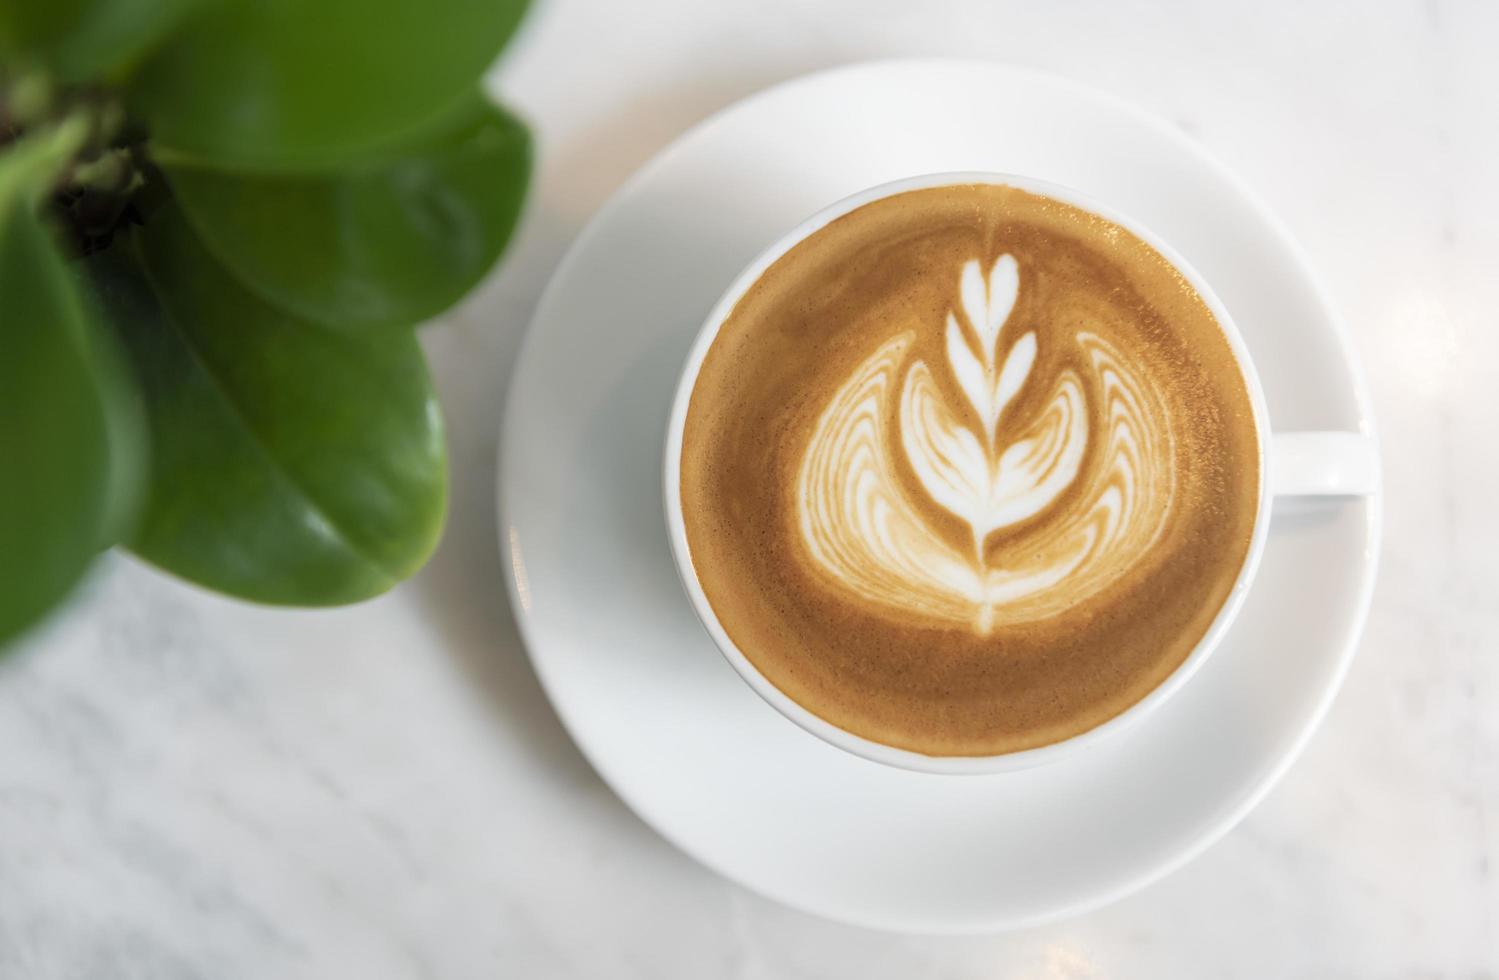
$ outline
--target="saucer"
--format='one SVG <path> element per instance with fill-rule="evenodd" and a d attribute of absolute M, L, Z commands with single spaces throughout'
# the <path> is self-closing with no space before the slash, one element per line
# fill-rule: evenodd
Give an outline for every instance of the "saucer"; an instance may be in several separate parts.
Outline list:
<path fill-rule="evenodd" d="M 511 599 L 538 675 L 568 730 L 602 777 L 641 818 L 690 855 L 745 887 L 811 913 L 874 928 L 927 933 L 985 932 L 1073 915 L 1124 896 L 1183 864 L 1233 827 L 1284 773 L 1321 720 L 1350 663 L 1372 591 L 1382 506 L 1379 496 L 1277 503 L 1257 580 L 1230 634 L 1190 685 L 1137 726 L 1078 755 L 1038 769 L 992 776 L 936 776 L 887 768 L 832 748 L 782 717 L 735 675 L 695 617 L 671 562 L 663 514 L 660 461 L 672 391 L 692 338 L 718 295 L 759 251 L 820 207 L 860 189 L 914 174 L 971 169 L 1022 174 L 1068 185 L 1130 214 L 1171 242 L 1212 285 L 1234 317 L 1259 368 L 1274 429 L 1373 429 L 1368 394 L 1345 331 L 1282 225 L 1231 175 L 1174 127 L 1108 95 L 1053 77 L 988 63 L 894 60 L 835 69 L 785 83 L 736 104 L 690 131 L 643 168 L 601 209 L 564 258 L 540 303 L 517 363 L 504 425 L 499 480 L 502 537 Z"/>

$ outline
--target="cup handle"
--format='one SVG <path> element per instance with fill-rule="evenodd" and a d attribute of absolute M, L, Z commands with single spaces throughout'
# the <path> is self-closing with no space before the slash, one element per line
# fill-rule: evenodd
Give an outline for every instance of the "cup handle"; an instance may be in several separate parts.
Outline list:
<path fill-rule="evenodd" d="M 1380 466 L 1375 442 L 1371 437 L 1360 433 L 1335 431 L 1273 433 L 1270 443 L 1270 489 L 1274 496 L 1363 496 L 1378 492 L 1380 485 Z"/>

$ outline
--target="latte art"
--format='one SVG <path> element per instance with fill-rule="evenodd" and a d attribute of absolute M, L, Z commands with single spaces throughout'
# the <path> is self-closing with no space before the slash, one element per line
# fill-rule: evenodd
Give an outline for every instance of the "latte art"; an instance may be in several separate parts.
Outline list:
<path fill-rule="evenodd" d="M 932 755 L 987 755 L 1048 744 L 1093 727 L 1141 700 L 1183 662 L 1227 599 L 1248 550 L 1259 503 L 1259 441 L 1250 397 L 1228 341 L 1199 294 L 1164 257 L 1120 225 L 1062 202 L 1006 186 L 973 184 L 909 191 L 859 207 L 806 237 L 768 267 L 723 320 L 697 371 L 683 422 L 678 489 L 692 572 L 723 631 L 760 674 L 807 710 L 864 738 Z"/>
<path fill-rule="evenodd" d="M 986 281 L 976 260 L 963 265 L 961 295 L 966 328 L 952 312 L 945 322 L 946 365 L 967 400 L 967 419 L 947 405 L 925 361 L 906 358 L 915 335 L 909 330 L 887 341 L 854 371 L 820 416 L 800 469 L 796 497 L 802 539 L 816 564 L 838 586 L 872 604 L 945 622 L 967 622 L 982 636 L 999 623 L 1018 623 L 1052 616 L 1114 582 L 1156 539 L 1171 505 L 1171 423 L 1143 371 L 1097 335 L 1081 330 L 1072 339 L 1084 368 L 1060 372 L 1034 419 L 1008 419 L 1004 410 L 1031 379 L 1036 360 L 1037 334 L 1024 331 L 1000 360 L 997 353 L 1018 292 L 1017 262 L 1007 254 L 995 261 Z M 900 486 L 892 446 L 897 446 L 928 497 L 964 522 L 972 532 L 972 551 L 964 555 L 928 524 Z M 1035 538 L 1022 549 L 986 552 L 989 534 L 1048 511 Z M 896 441 L 887 431 L 888 404 L 903 366 Z M 1101 431 L 1090 431 L 1088 401 L 1103 405 Z M 1059 496 L 1079 482 L 1072 506 L 1057 505 Z"/>

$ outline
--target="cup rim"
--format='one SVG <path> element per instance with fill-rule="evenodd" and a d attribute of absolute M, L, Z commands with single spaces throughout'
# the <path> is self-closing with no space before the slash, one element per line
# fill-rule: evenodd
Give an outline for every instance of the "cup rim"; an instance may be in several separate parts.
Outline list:
<path fill-rule="evenodd" d="M 957 171 L 922 174 L 878 184 L 840 199 L 816 212 L 770 244 L 731 282 L 698 329 L 680 373 L 669 416 L 663 466 L 666 523 L 674 564 L 698 619 L 730 665 L 761 698 L 803 730 L 855 756 L 901 769 L 934 774 L 990 774 L 1034 768 L 1074 754 L 1133 726 L 1180 690 L 1217 648 L 1241 608 L 1259 565 L 1268 531 L 1271 502 L 1268 446 L 1271 433 L 1263 390 L 1248 348 L 1228 311 L 1202 275 L 1162 238 L 1133 218 L 1066 185 L 1020 175 L 986 171 Z M 722 325 L 752 285 L 783 255 L 831 222 L 867 204 L 910 191 L 971 184 L 1007 186 L 1060 201 L 1118 224 L 1152 247 L 1180 272 L 1209 308 L 1229 344 L 1249 396 L 1255 424 L 1258 459 L 1258 503 L 1249 547 L 1231 588 L 1201 639 L 1175 669 L 1140 699 L 1099 724 L 1055 742 L 1007 753 L 963 756 L 931 755 L 867 739 L 822 718 L 781 690 L 756 668 L 724 630 L 695 572 L 682 509 L 680 471 L 684 427 L 691 398 L 703 362 Z"/>

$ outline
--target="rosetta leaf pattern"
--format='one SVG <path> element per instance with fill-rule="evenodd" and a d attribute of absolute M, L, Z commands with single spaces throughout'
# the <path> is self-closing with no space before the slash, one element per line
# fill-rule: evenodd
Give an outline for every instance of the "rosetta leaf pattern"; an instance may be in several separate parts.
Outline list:
<path fill-rule="evenodd" d="M 959 274 L 959 307 L 943 320 L 947 368 L 963 397 L 957 401 L 924 360 L 907 360 L 917 335 L 911 330 L 888 340 L 855 370 L 824 408 L 803 457 L 796 492 L 801 538 L 817 569 L 839 588 L 882 608 L 928 623 L 965 625 L 982 636 L 999 624 L 1044 620 L 1109 586 L 1128 563 L 1152 547 L 1164 526 L 1174 491 L 1169 421 L 1148 375 L 1101 336 L 1084 329 L 1070 338 L 1076 357 L 1047 382 L 1034 378 L 1040 353 L 1036 331 L 1026 331 L 1005 347 L 1020 288 L 1018 263 L 1006 254 L 984 276 L 980 262 L 967 262 Z M 897 475 L 896 453 L 903 454 L 927 499 L 969 526 L 973 545 L 966 555 L 931 525 L 927 511 Z M 1025 547 L 988 555 L 987 535 L 1048 511 L 1050 515 L 1025 531 Z M 1005 410 L 1030 384 L 1048 386 L 1024 400 L 1025 413 L 1007 420 Z M 893 418 L 887 408 L 890 397 L 899 398 Z"/>
<path fill-rule="evenodd" d="M 903 390 L 901 440 L 919 480 L 931 499 L 966 523 L 972 531 L 975 560 L 981 564 L 984 540 L 991 532 L 1034 515 L 1060 494 L 1077 473 L 1088 431 L 1079 388 L 1075 382 L 1060 390 L 1061 401 L 1047 410 L 1048 438 L 1028 438 L 1000 453 L 1000 421 L 1006 408 L 1022 390 L 1034 368 L 1039 350 L 1034 330 L 1023 333 L 1000 359 L 1001 344 L 1019 295 L 1019 267 L 1013 255 L 1001 255 L 985 277 L 978 261 L 965 262 L 960 274 L 959 298 L 968 333 L 954 311 L 946 317 L 945 348 L 950 372 L 981 426 L 978 435 L 947 406 L 929 368 L 919 360 L 909 368 Z"/>

